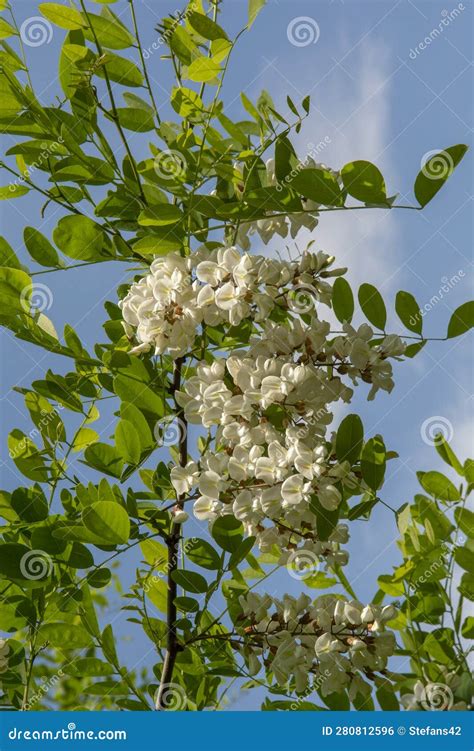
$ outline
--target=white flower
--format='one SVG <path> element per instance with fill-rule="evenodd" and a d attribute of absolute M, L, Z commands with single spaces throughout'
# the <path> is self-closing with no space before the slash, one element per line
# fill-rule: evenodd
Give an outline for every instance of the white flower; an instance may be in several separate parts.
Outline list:
<path fill-rule="evenodd" d="M 284 501 L 291 505 L 299 504 L 303 499 L 304 480 L 303 476 L 295 474 L 285 480 L 281 488 L 281 494 Z"/>
<path fill-rule="evenodd" d="M 322 485 L 318 490 L 318 497 L 321 505 L 329 511 L 335 510 L 339 505 L 341 501 L 341 495 L 337 488 L 333 485 L 330 484 L 326 485 Z"/>
<path fill-rule="evenodd" d="M 184 467 L 178 466 L 172 467 L 170 475 L 171 482 L 178 496 L 184 495 L 190 491 L 192 487 L 196 484 L 199 474 L 198 466 L 195 462 L 191 461 Z"/>
<path fill-rule="evenodd" d="M 214 499 L 202 496 L 195 501 L 193 508 L 194 516 L 200 521 L 213 521 L 219 514 L 222 508 L 222 503 Z"/>

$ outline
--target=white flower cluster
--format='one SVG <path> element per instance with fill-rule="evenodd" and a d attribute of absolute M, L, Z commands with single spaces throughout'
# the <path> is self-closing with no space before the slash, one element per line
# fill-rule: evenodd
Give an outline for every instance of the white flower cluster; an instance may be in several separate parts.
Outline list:
<path fill-rule="evenodd" d="M 325 410 L 327 403 L 340 396 L 342 385 L 329 389 L 321 370 L 310 364 L 292 364 L 284 358 L 247 357 L 243 354 L 216 360 L 211 365 L 199 364 L 195 375 L 186 382 L 186 391 L 179 391 L 176 396 L 188 422 L 216 429 L 215 442 L 225 450 L 217 452 L 205 452 L 198 463 L 192 461 L 185 467 L 172 467 L 171 480 L 178 495 L 186 495 L 197 485 L 199 494 L 194 504 L 194 513 L 198 519 L 212 521 L 220 515 L 230 513 L 243 522 L 248 534 L 255 535 L 261 550 L 266 551 L 277 545 L 280 550 L 293 550 L 296 533 L 306 550 L 325 557 L 329 564 L 347 562 L 347 553 L 339 551 L 339 544 L 348 542 L 347 526 L 339 525 L 326 543 L 318 541 L 315 516 L 310 507 L 311 498 L 316 494 L 323 508 L 332 511 L 340 504 L 342 497 L 337 485 L 353 490 L 360 484 L 348 462 L 338 463 L 330 454 L 323 437 L 330 415 Z"/>
<path fill-rule="evenodd" d="M 248 637 L 242 651 L 250 674 L 256 675 L 263 664 L 281 687 L 293 677 L 296 693 L 302 693 L 309 688 L 319 688 L 323 696 L 348 688 L 351 700 L 358 694 L 370 695 L 370 688 L 361 675 L 372 680 L 375 672 L 384 672 L 388 657 L 393 654 L 396 644 L 394 634 L 385 630 L 385 624 L 397 615 L 393 605 L 382 607 L 346 600 L 330 595 L 324 595 L 313 601 L 305 593 L 296 598 L 285 594 L 281 600 L 252 592 L 239 596 L 242 613 L 237 627 Z"/>
<path fill-rule="evenodd" d="M 347 462 L 336 462 L 331 444 L 325 441 L 326 429 L 332 418 L 327 406 L 339 400 L 349 402 L 353 392 L 345 381 L 357 384 L 359 379 L 371 384 L 369 399 L 380 389 L 390 391 L 393 385 L 391 359 L 403 354 L 405 344 L 396 336 L 389 335 L 373 344 L 374 331 L 366 323 L 357 329 L 346 323 L 331 339 L 329 323 L 319 318 L 315 303 L 331 304 L 332 289 L 326 278 L 344 273 L 342 269 L 329 269 L 334 259 L 321 252 L 305 254 L 295 263 L 242 254 L 234 248 L 218 248 L 211 252 L 204 248 L 185 259 L 175 253 L 153 261 L 149 274 L 131 287 L 121 306 L 128 334 L 136 333 L 139 344 L 132 352 L 148 351 L 183 356 L 204 345 L 206 326 L 235 326 L 250 319 L 253 333 L 245 350 L 235 351 L 231 356 L 200 364 L 175 395 L 187 421 L 213 432 L 200 461 L 172 469 L 171 480 L 178 496 L 187 501 L 196 486 L 194 513 L 198 519 L 211 521 L 229 512 L 244 523 L 247 533 L 255 536 L 262 551 L 270 551 L 276 545 L 284 557 L 301 544 L 312 554 L 325 557 L 328 564 L 347 563 L 347 554 L 338 547 L 347 540 L 347 527 L 339 525 L 324 543 L 318 536 L 315 516 L 310 505 L 314 497 L 327 512 L 338 508 L 345 490 L 351 495 L 366 489 Z"/>
<path fill-rule="evenodd" d="M 176 358 L 192 351 L 200 324 L 215 326 L 222 324 L 238 325 L 242 320 L 249 318 L 257 322 L 266 320 L 275 307 L 288 308 L 292 303 L 292 296 L 303 286 L 311 288 L 314 298 L 330 304 L 332 287 L 322 278 L 341 274 L 344 270 L 327 270 L 334 259 L 324 253 L 304 254 L 299 262 L 288 262 L 240 253 L 236 248 L 221 248 L 210 252 L 204 249 L 185 259 L 176 252 L 154 260 L 147 275 L 131 286 L 127 296 L 120 302 L 127 333 L 131 336 L 135 334 L 139 344 L 132 352 L 152 351 L 156 354 L 168 353 Z"/>
<path fill-rule="evenodd" d="M 217 516 L 230 513 L 243 522 L 248 534 L 255 535 L 261 550 L 266 551 L 277 545 L 280 550 L 290 550 L 304 539 L 304 549 L 325 557 L 329 564 L 347 562 L 347 554 L 339 550 L 339 544 L 347 541 L 347 527 L 339 525 L 326 543 L 318 540 L 315 516 L 311 508 L 311 499 L 316 496 L 323 509 L 334 511 L 341 502 L 344 488 L 352 495 L 368 489 L 354 473 L 348 461 L 338 462 L 333 455 L 332 446 L 324 441 L 325 430 L 332 417 L 326 407 L 338 399 L 349 401 L 352 391 L 337 377 L 308 357 L 305 362 L 294 362 L 293 347 L 301 354 L 302 338 L 307 350 L 318 353 L 324 345 L 325 332 L 304 334 L 296 324 L 292 330 L 281 327 L 286 334 L 278 332 L 275 341 L 290 354 L 268 356 L 253 352 L 272 348 L 272 336 L 278 328 L 266 327 L 268 334 L 247 351 L 216 360 L 211 365 L 199 363 L 195 375 L 187 379 L 185 390 L 177 392 L 176 398 L 183 410 L 187 422 L 215 430 L 215 444 L 225 450 L 204 453 L 198 464 L 192 460 L 186 467 L 173 467 L 170 478 L 178 494 L 184 496 L 197 486 L 200 492 L 193 508 L 197 519 L 213 521 Z M 360 371 L 349 365 L 346 372 Z"/>

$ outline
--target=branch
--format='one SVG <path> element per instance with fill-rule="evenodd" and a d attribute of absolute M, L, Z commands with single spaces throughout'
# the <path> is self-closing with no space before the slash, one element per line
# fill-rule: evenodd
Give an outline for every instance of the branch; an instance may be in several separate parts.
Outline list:
<path fill-rule="evenodd" d="M 156 709 L 160 711 L 167 709 L 164 700 L 168 685 L 172 679 L 174 667 L 179 646 L 176 630 L 177 611 L 175 601 L 177 594 L 177 585 L 172 576 L 173 572 L 177 570 L 179 543 L 181 535 L 181 523 L 172 522 L 170 533 L 166 540 L 168 549 L 167 573 L 168 579 L 167 602 L 167 646 L 156 704 Z M 183 428 L 180 432 L 179 447 L 179 465 L 183 467 L 187 464 L 187 428 L 183 409 L 176 404 L 178 420 L 182 421 Z M 178 358 L 175 363 L 172 390 L 174 396 L 179 389 L 181 384 L 181 377 L 184 358 Z M 185 501 L 184 496 L 178 496 L 177 501 L 178 508 L 182 509 Z"/>

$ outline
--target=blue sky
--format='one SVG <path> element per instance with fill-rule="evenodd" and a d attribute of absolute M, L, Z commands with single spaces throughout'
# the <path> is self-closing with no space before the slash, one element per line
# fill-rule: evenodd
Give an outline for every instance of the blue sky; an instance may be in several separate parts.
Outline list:
<path fill-rule="evenodd" d="M 311 113 L 296 143 L 303 158 L 314 143 L 327 142 L 318 159 L 336 168 L 353 159 L 371 159 L 382 169 L 391 193 L 401 193 L 401 203 L 413 202 L 412 185 L 424 154 L 458 142 L 470 144 L 472 125 L 472 4 L 468 2 L 351 1 L 270 0 L 251 31 L 240 40 L 225 86 L 226 113 L 243 117 L 238 97 L 242 88 L 254 101 L 263 87 L 271 93 L 277 109 L 285 115 L 287 93 L 296 101 L 311 93 Z M 318 247 L 337 256 L 338 264 L 348 266 L 348 280 L 355 286 L 370 281 L 381 291 L 391 312 L 397 290 L 409 290 L 422 306 L 438 293 L 446 277 L 460 279 L 424 317 L 424 329 L 430 336 L 443 336 L 452 311 L 472 296 L 472 163 L 469 153 L 446 187 L 423 212 L 350 212 L 323 216 L 312 236 Z M 446 342 L 430 342 L 414 360 L 397 365 L 392 395 L 378 394 L 375 401 L 367 404 L 364 386 L 359 388 L 350 410 L 360 413 L 368 435 L 381 432 L 389 448 L 399 452 L 400 459 L 390 464 L 382 497 L 396 508 L 418 492 L 415 470 L 441 468 L 434 450 L 424 438 L 423 423 L 441 418 L 461 459 L 472 453 L 472 340 L 464 337 Z M 52 304 L 48 312 L 58 331 L 69 321 L 89 347 L 102 336 L 103 300 L 114 299 L 114 288 L 128 277 L 125 266 L 110 264 L 35 278 L 50 287 Z M 375 508 L 370 522 L 353 524 L 348 574 L 359 598 L 368 601 L 376 590 L 377 575 L 388 572 L 398 557 L 395 541 L 397 533 L 392 514 L 381 505 Z M 64 373 L 67 363 L 2 332 L 2 447 L 9 428 L 31 429 L 20 396 L 9 391 L 14 384 L 28 385 L 50 367 Z M 63 211 L 49 208 L 43 221 L 38 213 L 42 202 L 33 194 L 0 206 L 1 231 L 24 261 L 28 262 L 22 239 L 23 227 L 29 223 L 49 236 Z M 64 33 L 55 27 L 50 43 L 26 48 L 35 86 L 43 102 L 52 102 L 59 91 L 55 63 Z M 175 0 L 135 0 L 144 49 L 159 38 L 154 28 L 159 18 L 180 6 Z M 168 65 L 155 51 L 148 59 L 149 72 L 165 117 L 172 118 L 167 102 L 171 79 Z M 299 17 L 307 17 L 318 41 L 299 47 L 290 43 L 286 29 Z M 236 32 L 245 22 L 245 0 L 224 0 L 221 23 Z M 129 664 L 149 663 L 140 639 L 122 643 L 122 652 Z M 19 23 L 38 14 L 36 2 L 22 0 L 13 3 Z M 282 593 L 296 586 L 285 572 L 268 581 L 268 591 Z M 2 466 L 2 487 L 11 488 L 21 482 L 10 460 Z M 118 633 L 125 638 L 132 633 L 115 597 L 113 609 Z M 138 157 L 147 155 L 149 137 L 131 133 L 129 138 Z M 254 709 L 255 697 L 238 697 L 231 708 Z M 451 19 L 422 51 L 419 46 L 443 20 Z M 125 581 L 129 580 L 138 559 L 130 555 L 123 567 Z M 128 3 L 120 0 L 112 7 L 128 24 Z M 273 243 L 265 252 L 284 251 L 285 241 Z M 390 315 L 391 331 L 403 331 L 395 316 Z M 296 240 L 302 249 L 308 237 L 302 233 Z M 4 148 L 11 146 L 12 137 L 3 137 Z M 338 410 L 335 425 L 344 413 Z M 118 155 L 122 146 L 113 143 Z"/>

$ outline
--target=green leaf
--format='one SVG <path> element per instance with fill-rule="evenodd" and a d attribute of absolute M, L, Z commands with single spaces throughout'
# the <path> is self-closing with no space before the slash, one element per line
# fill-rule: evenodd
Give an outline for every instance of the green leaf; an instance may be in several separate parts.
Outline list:
<path fill-rule="evenodd" d="M 75 9 L 61 4 L 53 3 L 40 3 L 38 7 L 42 14 L 56 25 L 62 28 L 70 30 L 81 29 L 85 26 L 85 22 L 81 14 Z"/>
<path fill-rule="evenodd" d="M 112 575 L 110 569 L 106 568 L 100 568 L 87 573 L 87 581 L 92 588 L 99 589 L 106 587 L 110 583 Z"/>
<path fill-rule="evenodd" d="M 42 644 L 49 643 L 50 646 L 58 648 L 62 650 L 90 648 L 93 644 L 92 639 L 83 626 L 56 622 L 54 623 L 47 623 L 39 628 L 37 635 L 37 644 Z"/>
<path fill-rule="evenodd" d="M 193 60 L 187 69 L 187 73 L 186 77 L 195 82 L 208 82 L 213 80 L 221 71 L 220 65 L 211 58 L 202 56 Z"/>
<path fill-rule="evenodd" d="M 461 631 L 462 635 L 465 639 L 474 639 L 474 616 L 467 616 L 463 623 Z"/>
<path fill-rule="evenodd" d="M 173 108 L 181 117 L 190 119 L 192 121 L 200 121 L 205 112 L 205 106 L 200 96 L 194 90 L 184 87 L 181 87 L 172 89 L 171 104 Z"/>
<path fill-rule="evenodd" d="M 255 537 L 250 536 L 244 539 L 236 550 L 232 552 L 228 564 L 228 568 L 231 569 L 235 568 L 248 556 L 255 544 Z"/>
<path fill-rule="evenodd" d="M 394 581 L 392 575 L 382 575 L 378 577 L 377 581 L 382 592 L 394 597 L 398 597 L 404 594 L 404 589 L 403 582 Z"/>
<path fill-rule="evenodd" d="M 154 117 L 152 112 L 141 108 L 123 107 L 125 108 L 117 108 L 117 114 L 120 124 L 127 129 L 136 132 L 147 132 L 154 129 Z"/>
<path fill-rule="evenodd" d="M 181 26 L 175 25 L 169 41 L 170 47 L 183 65 L 189 65 L 191 61 L 198 52 L 198 50 L 189 33 Z"/>
<path fill-rule="evenodd" d="M 383 331 L 385 328 L 387 317 L 385 305 L 382 296 L 374 286 L 367 283 L 360 285 L 358 296 L 359 302 L 363 312 L 367 319 L 377 328 Z"/>
<path fill-rule="evenodd" d="M 337 277 L 334 283 L 332 294 L 332 304 L 334 312 L 338 320 L 342 323 L 346 322 L 350 323 L 352 319 L 354 311 L 354 299 L 351 287 L 347 280 L 342 277 Z"/>
<path fill-rule="evenodd" d="M 138 87 L 143 84 L 143 76 L 140 70 L 132 61 L 117 55 L 111 52 L 107 52 L 104 59 L 105 69 L 108 75 L 111 80 L 124 86 Z M 105 71 L 101 65 L 95 72 L 100 77 L 105 79 Z"/>
<path fill-rule="evenodd" d="M 336 178 L 328 170 L 313 168 L 306 168 L 301 170 L 294 176 L 288 185 L 298 191 L 304 198 L 312 200 L 319 204 L 331 206 L 343 206 L 344 202 L 344 197 L 338 182 Z"/>
<path fill-rule="evenodd" d="M 115 671 L 112 665 L 92 656 L 87 658 L 81 658 L 63 666 L 63 669 L 66 674 L 81 677 L 91 677 L 95 676 L 99 677 L 114 674 Z"/>
<path fill-rule="evenodd" d="M 423 323 L 422 315 L 418 304 L 413 295 L 405 291 L 399 291 L 396 296 L 395 308 L 398 316 L 406 328 L 421 335 L 422 331 Z"/>
<path fill-rule="evenodd" d="M 25 312 L 28 308 L 28 302 L 31 295 L 32 287 L 31 278 L 25 272 L 15 268 L 4 267 L 0 267 L 0 313 L 10 315 L 15 312 Z"/>
<path fill-rule="evenodd" d="M 260 12 L 265 5 L 267 0 L 248 0 L 248 21 L 247 25 L 249 29 L 250 29 L 257 17 Z"/>
<path fill-rule="evenodd" d="M 456 521 L 459 527 L 464 534 L 469 538 L 474 539 L 474 513 L 466 508 L 456 508 L 454 513 Z"/>
<path fill-rule="evenodd" d="M 146 592 L 148 597 L 156 608 L 162 613 L 166 613 L 167 611 L 168 588 L 167 583 L 164 578 L 156 575 L 152 575 L 146 579 Z"/>
<path fill-rule="evenodd" d="M 154 418 L 163 416 L 164 412 L 164 406 L 161 397 L 146 384 L 123 375 L 118 375 L 114 380 L 114 391 L 123 401 L 131 403 L 140 410 L 146 414 Z"/>
<path fill-rule="evenodd" d="M 34 442 L 20 430 L 15 429 L 8 435 L 8 447 L 10 456 L 21 473 L 33 481 L 44 482 L 48 479 L 48 471 L 44 463 L 43 459 Z"/>
<path fill-rule="evenodd" d="M 278 137 L 275 144 L 275 175 L 278 182 L 284 181 L 286 177 L 290 174 L 293 168 L 299 163 L 291 141 L 284 135 Z"/>
<path fill-rule="evenodd" d="M 359 416 L 355 414 L 348 414 L 342 421 L 338 429 L 336 437 L 336 444 L 335 448 L 337 457 L 340 462 L 347 461 L 352 465 L 357 462 L 360 456 L 362 448 L 364 435 L 363 425 Z"/>
<path fill-rule="evenodd" d="M 316 589 L 324 589 L 332 587 L 337 584 L 337 580 L 333 577 L 329 577 L 323 572 L 317 572 L 313 574 L 310 574 L 303 579 L 305 586 Z"/>
<path fill-rule="evenodd" d="M 24 185 L 22 185 L 15 183 L 11 183 L 9 186 L 0 186 L 0 200 L 7 200 L 20 197 L 28 193 L 30 189 Z"/>
<path fill-rule="evenodd" d="M 53 232 L 53 240 L 60 250 L 68 257 L 83 261 L 93 261 L 110 255 L 111 243 L 101 226 L 86 216 L 71 215 L 62 218 Z"/>
<path fill-rule="evenodd" d="M 474 575 L 471 573 L 464 573 L 461 579 L 460 584 L 458 588 L 459 592 L 465 597 L 471 601 L 474 601 Z"/>
<path fill-rule="evenodd" d="M 171 573 L 171 577 L 177 585 L 181 587 L 186 591 L 197 594 L 206 592 L 208 589 L 208 584 L 205 578 L 201 575 L 195 572 L 187 570 L 176 570 Z"/>
<path fill-rule="evenodd" d="M 474 301 L 468 301 L 456 309 L 452 315 L 448 325 L 447 338 L 453 338 L 463 334 L 469 330 L 474 326 Z"/>
<path fill-rule="evenodd" d="M 137 432 L 132 423 L 126 420 L 120 420 L 117 424 L 115 432 L 115 440 L 118 451 L 126 462 L 132 464 L 139 464 L 141 453 L 140 440 Z"/>
<path fill-rule="evenodd" d="M 111 501 L 100 501 L 87 506 L 82 513 L 82 519 L 86 528 L 99 537 L 103 539 L 103 544 L 124 544 L 128 541 L 130 534 L 130 523 L 128 515 L 124 508 L 118 503 Z"/>
<path fill-rule="evenodd" d="M 392 687 L 385 683 L 376 690 L 376 694 L 380 707 L 384 711 L 399 711 L 400 708 L 398 699 L 397 698 L 395 692 Z"/>
<path fill-rule="evenodd" d="M 191 26 L 199 35 L 208 40 L 212 41 L 218 39 L 227 39 L 226 32 L 215 22 L 202 13 L 193 11 L 187 15 L 187 20 Z"/>
<path fill-rule="evenodd" d="M 445 665 L 451 665 L 455 657 L 453 638 L 453 631 L 448 628 L 438 628 L 428 634 L 425 638 L 423 644 L 424 651 L 430 660 L 433 659 Z"/>
<path fill-rule="evenodd" d="M 25 245 L 32 258 L 38 263 L 43 266 L 50 267 L 60 266 L 58 254 L 47 238 L 43 234 L 33 227 L 25 227 L 24 232 L 24 239 Z"/>
<path fill-rule="evenodd" d="M 121 476 L 123 465 L 123 458 L 115 447 L 108 444 L 98 442 L 90 445 L 85 449 L 84 456 L 86 463 L 98 471 L 117 478 Z"/>
<path fill-rule="evenodd" d="M 362 449 L 361 466 L 362 476 L 364 480 L 371 489 L 375 491 L 382 485 L 384 479 L 386 464 L 386 449 L 382 437 L 378 435 L 368 440 Z"/>
<path fill-rule="evenodd" d="M 215 549 L 205 540 L 198 538 L 193 538 L 185 543 L 186 556 L 195 564 L 210 570 L 216 570 L 220 569 L 221 565 L 220 557 Z"/>
<path fill-rule="evenodd" d="M 6 542 L 8 543 L 0 543 L 0 575 L 9 579 L 21 581 L 24 586 L 41 586 L 44 582 L 50 578 L 52 571 L 52 561 L 49 555 L 43 551 L 33 550 L 22 544 Z"/>
<path fill-rule="evenodd" d="M 187 613 L 195 612 L 199 612 L 199 602 L 193 598 L 185 596 L 179 596 L 174 599 L 175 606 L 183 612 L 189 612 Z"/>
<path fill-rule="evenodd" d="M 8 267 L 22 270 L 21 269 L 21 265 L 15 253 L 9 244 L 6 239 L 0 236 L 0 267 Z"/>
<path fill-rule="evenodd" d="M 134 45 L 134 38 L 129 32 L 117 19 L 114 15 L 109 12 L 105 15 L 105 11 L 101 16 L 88 12 L 88 18 L 91 25 L 100 45 L 112 49 L 125 49 Z M 94 42 L 94 35 L 88 28 L 83 31 L 89 41 Z"/>
<path fill-rule="evenodd" d="M 90 428 L 82 427 L 78 432 L 75 437 L 73 445 L 73 451 L 82 451 L 90 445 L 99 441 L 99 436 L 97 432 Z"/>
<path fill-rule="evenodd" d="M 184 213 L 176 206 L 172 204 L 163 203 L 144 209 L 140 214 L 138 218 L 138 223 L 143 226 L 164 226 L 177 223 L 184 217 Z"/>
<path fill-rule="evenodd" d="M 37 522 L 47 518 L 49 510 L 48 503 L 40 486 L 36 485 L 30 488 L 18 487 L 12 492 L 11 499 L 11 506 L 18 515 L 19 518 L 29 523 Z"/>
<path fill-rule="evenodd" d="M 319 540 L 327 541 L 334 530 L 339 519 L 340 513 L 340 509 L 338 508 L 330 511 L 321 504 L 316 494 L 311 497 L 310 506 L 311 511 L 316 515 L 316 527 Z"/>
<path fill-rule="evenodd" d="M 167 227 L 163 228 L 170 237 L 161 237 L 154 233 L 143 237 L 133 244 L 134 251 L 142 255 L 157 255 L 161 256 L 182 248 L 184 242 L 178 237 L 174 237 L 171 230 Z"/>
<path fill-rule="evenodd" d="M 18 33 L 15 28 L 10 25 L 4 18 L 0 18 L 0 39 L 5 39 L 9 37 Z"/>
<path fill-rule="evenodd" d="M 449 444 L 446 440 L 441 432 L 435 435 L 434 442 L 435 447 L 438 453 L 444 461 L 456 471 L 461 477 L 464 476 L 464 470 L 462 465 Z"/>
<path fill-rule="evenodd" d="M 345 188 L 349 194 L 358 200 L 368 204 L 387 204 L 387 199 L 385 182 L 382 174 L 378 168 L 370 162 L 362 160 L 358 160 L 347 164 L 341 169 L 341 175 Z"/>
<path fill-rule="evenodd" d="M 168 557 L 168 548 L 156 540 L 146 539 L 140 543 L 140 547 L 146 562 L 156 571 L 157 570 L 165 574 L 166 570 Z"/>
<path fill-rule="evenodd" d="M 474 572 L 474 552 L 466 546 L 461 547 L 457 546 L 454 551 L 454 556 L 456 563 L 470 573 Z"/>
<path fill-rule="evenodd" d="M 442 151 L 432 154 L 426 162 L 417 176 L 414 186 L 414 190 L 415 196 L 421 207 L 426 206 L 438 192 L 453 172 L 456 167 L 462 159 L 468 148 L 465 144 L 459 144 L 447 148 Z"/>
<path fill-rule="evenodd" d="M 216 519 L 212 526 L 211 533 L 214 539 L 222 549 L 232 553 L 237 550 L 241 543 L 243 538 L 243 526 L 240 521 L 236 519 L 233 515 L 225 515 Z"/>
<path fill-rule="evenodd" d="M 450 501 L 457 501 L 461 498 L 459 491 L 450 480 L 441 473 L 437 471 L 431 471 L 427 472 L 418 472 L 417 476 L 424 490 L 439 500 Z"/>
<path fill-rule="evenodd" d="M 133 424 L 139 438 L 141 452 L 152 446 L 155 442 L 151 431 L 147 421 L 142 412 L 134 405 L 123 401 L 120 408 L 120 414 L 123 419 L 128 421 Z"/>

